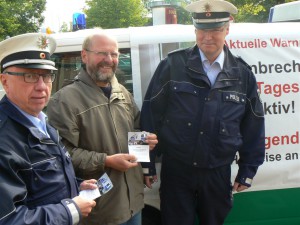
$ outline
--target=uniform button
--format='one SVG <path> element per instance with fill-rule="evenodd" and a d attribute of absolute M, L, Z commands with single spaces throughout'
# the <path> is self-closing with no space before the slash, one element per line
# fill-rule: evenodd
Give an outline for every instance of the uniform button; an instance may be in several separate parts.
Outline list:
<path fill-rule="evenodd" d="M 207 101 L 210 101 L 210 98 L 207 98 Z"/>
<path fill-rule="evenodd" d="M 195 95 L 197 92 L 198 91 L 194 91 Z"/>
<path fill-rule="evenodd" d="M 202 131 L 200 133 L 202 136 L 204 132 Z"/>
<path fill-rule="evenodd" d="M 223 134 L 225 131 L 225 129 L 222 129 Z"/>
<path fill-rule="evenodd" d="M 174 87 L 175 91 L 177 88 L 178 87 Z"/>
<path fill-rule="evenodd" d="M 196 166 L 197 166 L 197 162 L 194 162 L 193 165 Z"/>
<path fill-rule="evenodd" d="M 188 126 L 191 126 L 192 124 L 193 123 L 188 123 Z"/>
<path fill-rule="evenodd" d="M 36 177 L 33 179 L 36 181 L 39 179 Z"/>
<path fill-rule="evenodd" d="M 203 100 L 207 101 L 207 98 L 206 98 Z"/>
<path fill-rule="evenodd" d="M 228 95 L 227 97 L 226 95 L 226 99 L 229 99 Z"/>

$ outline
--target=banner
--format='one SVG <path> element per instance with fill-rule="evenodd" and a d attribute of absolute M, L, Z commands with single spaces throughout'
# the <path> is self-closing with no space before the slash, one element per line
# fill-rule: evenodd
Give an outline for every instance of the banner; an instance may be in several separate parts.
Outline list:
<path fill-rule="evenodd" d="M 281 189 L 287 188 L 300 187 L 300 155 L 299 140 L 300 118 L 300 100 L 299 96 L 300 68 L 300 42 L 299 31 L 295 30 L 295 23 L 281 24 L 256 24 L 256 26 L 246 24 L 243 30 L 234 28 L 241 27 L 236 24 L 232 24 L 230 32 L 226 40 L 226 44 L 234 54 L 242 57 L 251 67 L 257 79 L 258 88 L 260 92 L 265 114 L 266 132 L 265 146 L 266 146 L 265 162 L 259 169 L 257 175 L 254 180 L 252 188 L 248 191 L 260 190 Z M 232 176 L 236 176 L 237 167 L 236 162 L 234 162 Z M 253 35 L 247 35 L 243 34 L 244 30 L 248 34 Z M 265 28 L 263 32 L 259 27 Z"/>

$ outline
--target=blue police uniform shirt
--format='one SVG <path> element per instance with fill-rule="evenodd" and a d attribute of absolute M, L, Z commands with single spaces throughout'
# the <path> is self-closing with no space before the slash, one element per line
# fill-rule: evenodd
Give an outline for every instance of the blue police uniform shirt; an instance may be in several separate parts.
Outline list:
<path fill-rule="evenodd" d="M 209 61 L 207 58 L 201 50 L 200 48 L 199 51 L 202 62 L 203 67 L 211 83 L 211 86 L 213 86 L 217 77 L 217 76 L 219 73 L 223 68 L 224 61 L 225 55 L 223 49 L 222 52 L 220 54 L 212 64 L 211 65 Z"/>

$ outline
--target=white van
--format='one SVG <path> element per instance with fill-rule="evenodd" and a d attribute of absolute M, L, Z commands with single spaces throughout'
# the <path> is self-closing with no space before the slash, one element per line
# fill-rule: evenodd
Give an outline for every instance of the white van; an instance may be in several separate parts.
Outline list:
<path fill-rule="evenodd" d="M 295 22 L 300 21 L 300 1 L 292 1 L 294 2 L 290 2 L 276 5 L 270 8 L 269 17 L 268 22 Z"/>

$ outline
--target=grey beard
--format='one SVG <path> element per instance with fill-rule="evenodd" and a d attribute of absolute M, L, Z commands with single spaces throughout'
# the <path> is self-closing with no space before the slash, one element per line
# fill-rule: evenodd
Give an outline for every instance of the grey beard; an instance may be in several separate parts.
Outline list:
<path fill-rule="evenodd" d="M 97 82 L 106 82 L 106 83 L 111 81 L 111 80 L 114 75 L 114 73 L 107 74 L 103 74 L 98 72 L 96 73 L 91 73 L 90 75 L 93 80 Z"/>

